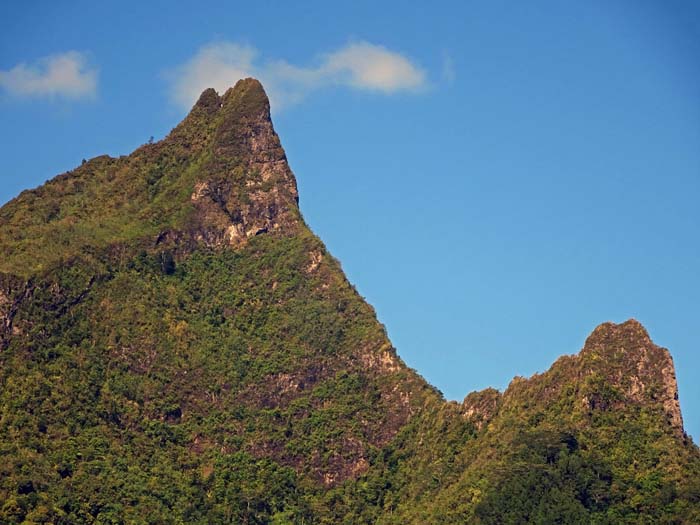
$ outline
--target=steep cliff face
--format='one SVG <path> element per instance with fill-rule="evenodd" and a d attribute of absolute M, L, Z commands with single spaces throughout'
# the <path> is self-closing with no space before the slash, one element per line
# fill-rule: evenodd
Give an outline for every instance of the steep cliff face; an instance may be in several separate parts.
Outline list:
<path fill-rule="evenodd" d="M 11 336 L 21 333 L 20 327 L 15 326 L 14 321 L 17 311 L 21 303 L 30 292 L 31 283 L 26 282 L 14 276 L 0 273 L 0 350 L 4 349 L 7 345 Z"/>
<path fill-rule="evenodd" d="M 631 403 L 655 407 L 663 413 L 669 426 L 679 433 L 683 434 L 683 422 L 681 414 L 674 365 L 669 351 L 654 344 L 651 340 L 646 330 L 638 321 L 632 319 L 622 324 L 605 323 L 596 328 L 587 340 L 579 358 L 580 375 L 588 384 L 581 401 L 587 410 L 612 409 Z M 595 388 L 596 381 L 611 390 L 604 393 Z"/>
<path fill-rule="evenodd" d="M 97 157 L 0 207 L 0 458 L 0 523 L 15 523 L 633 523 L 640 514 L 649 522 L 700 523 L 700 455 L 683 431 L 673 364 L 668 351 L 653 344 L 639 322 L 597 327 L 579 355 L 562 357 L 544 374 L 514 380 L 503 394 L 491 388 L 468 395 L 462 403 L 448 402 L 401 361 L 373 311 L 346 279 L 338 263 L 306 226 L 299 211 L 296 182 L 271 121 L 267 96 L 258 81 L 246 78 L 221 96 L 211 89 L 204 91 L 190 113 L 166 138 L 120 158 Z"/>
<path fill-rule="evenodd" d="M 212 246 L 226 244 L 234 246 L 244 243 L 252 236 L 275 231 L 291 233 L 299 226 L 298 197 L 295 178 L 288 165 L 285 153 L 271 123 L 269 102 L 259 82 L 253 79 L 246 79 L 220 97 L 212 90 L 205 91 L 195 107 L 205 106 L 208 118 L 217 124 L 212 138 L 211 155 L 204 163 L 200 171 L 203 177 L 196 181 L 191 198 L 197 210 L 196 223 L 198 227 L 196 238 Z"/>

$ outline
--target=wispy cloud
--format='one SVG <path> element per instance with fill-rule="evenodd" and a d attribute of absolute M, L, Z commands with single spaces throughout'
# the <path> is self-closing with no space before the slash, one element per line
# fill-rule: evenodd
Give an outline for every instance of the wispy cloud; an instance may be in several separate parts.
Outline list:
<path fill-rule="evenodd" d="M 453 84 L 456 78 L 456 73 L 453 59 L 449 53 L 445 52 L 443 53 L 442 72 L 442 77 L 443 81 L 449 85 Z"/>
<path fill-rule="evenodd" d="M 189 108 L 205 88 L 213 87 L 221 93 L 240 79 L 251 76 L 258 78 L 263 82 L 274 107 L 278 109 L 300 101 L 312 91 L 332 85 L 336 85 L 388 94 L 399 92 L 416 92 L 427 86 L 427 79 L 424 71 L 404 55 L 381 46 L 362 41 L 351 43 L 333 52 L 320 55 L 312 66 L 299 66 L 280 59 L 262 60 L 259 53 L 254 47 L 230 42 L 216 42 L 200 48 L 192 58 L 166 75 L 171 80 L 171 96 L 173 101 L 184 108 Z"/>
<path fill-rule="evenodd" d="M 86 56 L 82 53 L 75 51 L 69 51 L 44 57 L 31 64 L 21 63 L 9 70 L 0 70 L 0 87 L 11 95 L 23 97 L 60 97 L 73 99 L 90 98 L 96 96 L 98 73 L 96 69 L 89 66 Z"/>

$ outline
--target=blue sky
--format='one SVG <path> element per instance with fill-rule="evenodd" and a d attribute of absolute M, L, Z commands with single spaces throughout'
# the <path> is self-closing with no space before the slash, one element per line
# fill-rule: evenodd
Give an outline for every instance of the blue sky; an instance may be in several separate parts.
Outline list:
<path fill-rule="evenodd" d="M 404 360 L 453 400 L 489 385 L 504 389 L 513 376 L 545 371 L 560 354 L 576 353 L 597 323 L 639 318 L 658 344 L 670 348 L 675 359 L 686 428 L 696 439 L 700 436 L 700 346 L 697 333 L 700 317 L 700 5 L 695 2 L 605 1 L 579 2 L 353 2 L 343 7 L 334 2 L 172 2 L 7 2 L 0 6 L 0 89 L 0 203 L 98 154 L 125 155 L 151 137 L 162 138 L 185 114 L 192 93 L 208 82 L 219 88 L 238 74 L 254 74 L 262 78 L 273 99 L 273 117 L 299 184 L 302 212 L 377 312 Z"/>

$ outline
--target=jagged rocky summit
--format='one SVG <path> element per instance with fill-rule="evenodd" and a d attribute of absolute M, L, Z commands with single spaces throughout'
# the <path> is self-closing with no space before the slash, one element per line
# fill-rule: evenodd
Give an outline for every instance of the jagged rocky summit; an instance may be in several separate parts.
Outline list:
<path fill-rule="evenodd" d="M 571 415 L 584 422 L 597 410 L 623 410 L 631 406 L 654 406 L 670 428 L 680 436 L 684 435 L 683 423 L 673 362 L 668 350 L 654 344 L 643 326 L 637 320 L 632 319 L 620 324 L 607 322 L 598 326 L 588 338 L 579 355 L 561 357 L 547 373 L 534 376 L 528 379 L 515 378 L 503 394 L 492 388 L 469 394 L 462 403 L 464 416 L 480 428 L 494 418 L 500 409 L 524 410 L 534 399 L 539 409 L 545 407 L 569 393 L 572 388 L 577 397 Z M 560 380 L 561 376 L 569 378 L 570 382 L 563 384 Z"/>
<path fill-rule="evenodd" d="M 544 374 L 515 379 L 503 393 L 493 389 L 469 394 L 462 403 L 449 402 L 400 360 L 373 312 L 346 279 L 340 266 L 306 225 L 299 210 L 296 182 L 270 118 L 269 102 L 259 81 L 245 78 L 221 96 L 211 89 L 204 91 L 188 116 L 164 139 L 119 158 L 97 157 L 0 207 L 0 523 L 483 523 L 700 523 L 700 454 L 684 431 L 670 352 L 654 344 L 638 321 L 596 327 L 579 355 L 562 357 Z"/>

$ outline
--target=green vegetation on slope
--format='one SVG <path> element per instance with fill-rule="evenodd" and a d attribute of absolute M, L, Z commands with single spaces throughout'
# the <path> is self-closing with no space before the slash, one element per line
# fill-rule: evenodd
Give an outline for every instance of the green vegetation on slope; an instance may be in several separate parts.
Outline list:
<path fill-rule="evenodd" d="M 2 519 L 44 513 L 46 520 L 77 523 L 108 516 L 170 516 L 187 521 L 241 513 L 228 508 L 239 489 L 251 492 L 243 500 L 262 507 L 254 512 L 270 517 L 278 506 L 288 513 L 308 507 L 298 483 L 305 485 L 310 494 L 364 470 L 371 454 L 390 439 L 401 419 L 395 412 L 402 402 L 393 388 L 398 383 L 417 392 L 424 386 L 407 370 L 385 373 L 364 366 L 363 354 L 379 351 L 388 344 L 383 330 L 329 257 L 313 275 L 306 273 L 309 253 L 322 248 L 316 238 L 308 234 L 285 238 L 258 236 L 243 251 L 198 251 L 167 272 L 159 254 L 141 253 L 127 262 L 105 261 L 86 263 L 79 261 L 44 276 L 15 316 L 13 325 L 23 336 L 12 338 L 2 355 L 0 432 L 4 462 L 0 485 L 7 498 Z M 212 495 L 201 501 L 193 497 L 193 491 Z M 267 499 L 279 489 L 279 506 Z"/>
<path fill-rule="evenodd" d="M 636 322 L 598 327 L 579 356 L 562 357 L 546 374 L 514 381 L 503 395 L 492 389 L 470 395 L 462 404 L 448 402 L 399 360 L 372 310 L 346 280 L 340 267 L 302 221 L 296 202 L 296 186 L 270 121 L 268 102 L 260 85 L 249 78 L 221 97 L 207 89 L 189 116 L 167 138 L 119 159 L 97 158 L 0 207 L 0 521 L 9 524 L 173 523 L 332 524 L 700 523 L 700 453 L 682 431 L 671 359 Z"/>

